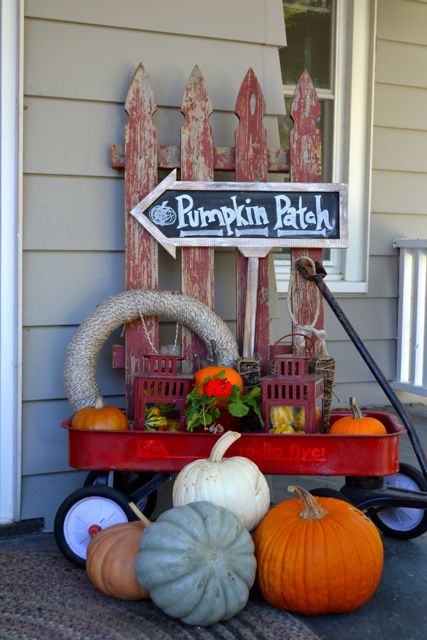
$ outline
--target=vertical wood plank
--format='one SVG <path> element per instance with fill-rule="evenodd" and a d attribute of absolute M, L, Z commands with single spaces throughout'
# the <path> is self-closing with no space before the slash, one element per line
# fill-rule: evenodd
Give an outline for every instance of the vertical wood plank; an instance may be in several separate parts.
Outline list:
<path fill-rule="evenodd" d="M 237 98 L 235 111 L 239 119 L 239 124 L 236 130 L 235 139 L 236 169 L 236 181 L 255 181 L 260 182 L 267 181 L 268 175 L 268 162 L 267 133 L 263 123 L 263 118 L 265 114 L 265 103 L 261 88 L 253 70 L 250 67 L 243 81 Z M 269 310 L 268 257 L 259 259 L 258 272 L 257 307 L 255 330 L 254 351 L 261 357 L 261 374 L 266 373 L 269 367 Z M 248 260 L 236 251 L 236 282 L 237 340 L 240 353 L 243 353 L 243 338 L 244 334 Z"/>
<path fill-rule="evenodd" d="M 157 109 L 149 78 L 142 64 L 139 64 L 133 76 L 125 102 L 125 109 L 129 117 L 128 123 L 125 128 L 125 217 L 126 289 L 155 289 L 158 285 L 158 251 L 157 244 L 151 236 L 129 212 L 157 183 L 157 131 L 152 118 Z M 134 410 L 134 374 L 143 369 L 143 361 L 142 354 L 152 351 L 148 334 L 153 344 L 158 347 L 158 323 L 156 318 L 145 318 L 147 333 L 139 320 L 126 325 L 125 340 L 125 361 L 127 410 L 129 418 L 133 420 Z"/>
<path fill-rule="evenodd" d="M 322 182 L 321 137 L 317 124 L 320 114 L 320 106 L 315 88 L 306 69 L 301 76 L 293 97 L 290 116 L 295 124 L 290 133 L 290 178 L 292 182 Z M 297 273 L 295 277 L 297 278 L 295 292 L 292 301 L 293 314 L 299 325 L 310 325 L 314 319 L 318 302 L 319 293 L 313 284 L 306 281 Z M 300 256 L 309 256 L 314 261 L 322 261 L 323 250 L 319 249 L 312 249 L 296 248 L 291 250 L 291 266 Z M 319 329 L 324 329 L 324 315 L 323 304 L 320 300 L 320 309 L 315 327 Z"/>
<path fill-rule="evenodd" d="M 209 117 L 212 112 L 212 107 L 204 79 L 198 66 L 196 64 L 189 78 L 184 94 L 181 108 L 185 121 L 181 129 L 181 180 L 212 181 L 214 177 L 214 156 L 212 132 L 209 122 Z M 214 250 L 210 248 L 182 248 L 182 289 L 184 294 L 194 296 L 210 308 L 214 307 Z M 191 333 L 187 328 L 183 327 L 182 338 L 182 353 L 184 358 L 183 365 L 188 372 L 199 368 L 201 361 L 206 359 L 206 349 L 204 344 L 197 335 Z"/>

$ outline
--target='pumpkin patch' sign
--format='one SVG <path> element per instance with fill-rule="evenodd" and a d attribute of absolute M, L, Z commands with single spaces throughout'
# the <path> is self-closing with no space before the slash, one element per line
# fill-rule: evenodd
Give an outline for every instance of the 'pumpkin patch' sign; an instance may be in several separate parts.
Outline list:
<path fill-rule="evenodd" d="M 214 246 L 246 248 L 253 247 L 264 248 L 302 246 L 307 247 L 345 247 L 347 243 L 347 187 L 343 184 L 317 183 L 280 183 L 188 182 L 176 180 L 176 171 L 173 171 L 130 212 L 156 239 L 174 257 L 177 246 Z"/>

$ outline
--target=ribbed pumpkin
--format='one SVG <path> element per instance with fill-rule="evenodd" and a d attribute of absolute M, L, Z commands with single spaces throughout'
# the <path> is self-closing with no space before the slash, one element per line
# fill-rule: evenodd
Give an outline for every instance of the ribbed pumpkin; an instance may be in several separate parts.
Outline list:
<path fill-rule="evenodd" d="M 369 416 L 364 416 L 358 406 L 357 406 L 355 397 L 350 397 L 350 406 L 352 413 L 352 415 L 342 417 L 337 419 L 331 426 L 328 433 L 335 435 L 383 435 L 387 433 L 385 426 L 376 418 Z"/>
<path fill-rule="evenodd" d="M 361 606 L 371 598 L 380 582 L 383 566 L 383 545 L 376 527 L 360 510 L 343 500 L 332 498 L 316 498 L 300 487 L 289 487 L 289 491 L 298 493 L 299 498 L 288 500 L 279 504 L 268 512 L 253 535 L 258 566 L 257 579 L 261 593 L 270 604 L 293 612 L 308 615 L 349 612 Z"/>
<path fill-rule="evenodd" d="M 217 375 L 224 372 L 224 379 L 228 380 L 231 384 L 239 387 L 242 394 L 244 389 L 244 381 L 238 372 L 231 368 L 222 366 L 208 366 L 199 370 L 194 373 L 194 385 L 200 388 L 206 380 L 206 379 Z M 224 410 L 228 404 L 228 400 L 225 398 L 219 398 L 216 403 L 217 407 Z"/>
<path fill-rule="evenodd" d="M 140 541 L 145 531 L 146 523 L 139 521 L 131 522 L 113 525 L 98 532 L 91 540 L 87 548 L 86 571 L 91 581 L 97 589 L 109 596 L 124 600 L 137 600 L 150 597 L 148 592 L 140 586 L 135 575 L 135 563 L 139 550 Z"/>
<path fill-rule="evenodd" d="M 104 405 L 102 398 L 98 396 L 94 407 L 85 407 L 78 410 L 71 419 L 71 426 L 74 428 L 92 430 L 101 430 L 120 431 L 127 430 L 128 426 L 128 421 L 126 416 L 119 408 L 111 406 Z"/>
<path fill-rule="evenodd" d="M 206 500 L 230 510 L 238 517 L 243 526 L 249 530 L 254 529 L 270 507 L 270 493 L 268 483 L 256 464 L 247 458 L 238 456 L 227 458 L 223 458 L 228 449 L 242 434 L 227 430 L 217 441 L 213 447 L 209 459 L 198 459 L 185 466 L 176 477 L 173 487 L 173 505 L 178 506 L 201 500 Z"/>
<path fill-rule="evenodd" d="M 135 567 L 137 579 L 142 586 L 148 590 L 154 603 L 168 615 L 191 625 L 207 626 L 232 617 L 244 608 L 249 596 L 249 590 L 255 581 L 256 563 L 252 538 L 232 512 L 207 501 L 202 501 L 172 508 L 164 512 L 147 529 L 142 539 Z"/>

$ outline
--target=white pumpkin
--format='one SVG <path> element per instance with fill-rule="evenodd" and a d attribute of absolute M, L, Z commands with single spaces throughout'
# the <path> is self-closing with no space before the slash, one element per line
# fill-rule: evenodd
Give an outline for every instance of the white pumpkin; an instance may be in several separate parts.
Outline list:
<path fill-rule="evenodd" d="M 270 494 L 269 487 L 265 478 L 256 464 L 247 458 L 238 456 L 229 458 L 223 458 L 227 450 L 242 434 L 227 430 L 215 444 L 208 459 L 198 459 L 185 466 L 177 476 L 173 486 L 173 506 L 180 506 L 199 501 L 208 501 L 228 509 L 234 513 L 244 527 L 250 531 L 256 527 L 270 507 Z"/>

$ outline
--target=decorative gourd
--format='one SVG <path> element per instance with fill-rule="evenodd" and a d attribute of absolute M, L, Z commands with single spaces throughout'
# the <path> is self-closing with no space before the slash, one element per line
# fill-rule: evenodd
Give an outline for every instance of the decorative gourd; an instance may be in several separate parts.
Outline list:
<path fill-rule="evenodd" d="M 107 595 L 116 598 L 124 600 L 137 600 L 150 597 L 148 592 L 140 586 L 135 576 L 135 563 L 141 539 L 147 526 L 146 522 L 137 521 L 113 525 L 102 530 L 95 534 L 87 548 L 86 569 L 88 576 L 95 587 Z"/>
<path fill-rule="evenodd" d="M 164 512 L 147 528 L 142 539 L 135 567 L 137 581 L 149 592 L 153 602 L 169 616 L 180 619 L 187 624 L 205 626 L 231 618 L 245 607 L 256 575 L 256 563 L 252 538 L 233 513 L 210 502 L 202 501 L 172 508 Z"/>
<path fill-rule="evenodd" d="M 176 477 L 173 487 L 172 497 L 174 506 L 178 506 L 201 500 L 207 500 L 232 511 L 239 519 L 243 526 L 249 530 L 254 529 L 270 507 L 270 493 L 268 483 L 256 464 L 247 458 L 238 456 L 227 458 L 223 457 L 231 444 L 241 437 L 240 433 L 233 431 L 226 431 L 217 441 L 213 447 L 209 459 L 198 459 L 185 466 Z"/>
<path fill-rule="evenodd" d="M 234 369 L 222 366 L 208 366 L 199 370 L 194 373 L 194 380 L 195 386 L 201 388 L 206 379 L 214 376 L 218 376 L 218 374 L 223 373 L 224 374 L 223 379 L 227 380 L 233 386 L 237 386 L 240 388 L 240 392 L 243 393 L 244 387 L 244 381 L 238 372 Z M 222 398 L 217 400 L 217 407 L 224 410 L 228 404 L 227 398 Z"/>
<path fill-rule="evenodd" d="M 294 408 L 291 406 L 277 405 L 273 405 L 270 409 L 270 419 L 273 428 L 281 426 L 293 426 L 294 416 Z"/>
<path fill-rule="evenodd" d="M 329 430 L 329 434 L 340 435 L 383 435 L 387 433 L 385 426 L 376 418 L 368 416 L 364 416 L 356 403 L 356 399 L 354 397 L 350 397 L 350 407 L 352 411 L 352 415 L 342 417 L 336 420 L 331 426 Z"/>
<path fill-rule="evenodd" d="M 253 535 L 258 566 L 257 579 L 261 594 L 270 604 L 297 613 L 308 615 L 348 612 L 360 607 L 372 597 L 380 581 L 383 567 L 383 545 L 376 527 L 360 510 L 345 501 L 334 498 L 316 498 L 304 489 L 297 487 L 289 487 L 290 491 L 298 494 L 299 498 L 288 500 L 271 509 L 259 525 Z"/>
<path fill-rule="evenodd" d="M 119 408 L 111 406 L 105 406 L 101 397 L 98 397 L 94 407 L 85 407 L 78 410 L 72 418 L 71 426 L 75 428 L 91 430 L 99 430 L 122 431 L 128 429 L 128 421 L 126 416 Z"/>

